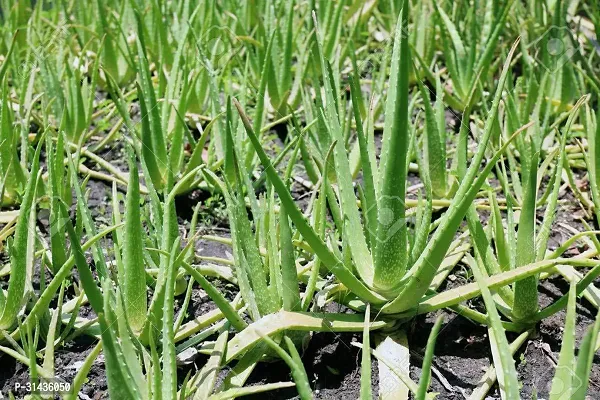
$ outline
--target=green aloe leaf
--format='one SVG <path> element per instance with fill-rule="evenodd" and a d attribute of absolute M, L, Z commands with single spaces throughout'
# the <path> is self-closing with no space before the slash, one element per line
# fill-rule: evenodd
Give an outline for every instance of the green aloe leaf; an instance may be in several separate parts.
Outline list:
<path fill-rule="evenodd" d="M 63 135 L 58 135 L 56 150 L 53 149 L 53 142 L 50 136 L 46 136 L 46 152 L 48 155 L 48 194 L 50 198 L 50 238 L 52 254 L 52 266 L 55 273 L 63 264 L 67 258 L 65 239 L 65 233 L 61 222 L 69 216 L 60 214 L 61 209 L 57 204 L 62 200 L 64 175 L 64 139 Z"/>
<path fill-rule="evenodd" d="M 264 335 L 270 335 L 287 330 L 310 331 L 361 332 L 364 328 L 364 321 L 361 315 L 357 315 L 333 313 L 315 313 L 297 312 L 279 311 L 268 315 L 253 323 L 229 341 L 227 357 L 227 363 L 240 356 L 253 347 L 262 338 L 258 332 Z M 375 321 L 370 324 L 370 330 L 376 330 L 388 326 L 388 323 L 381 321 Z"/>
<path fill-rule="evenodd" d="M 177 273 L 177 269 L 175 260 L 179 249 L 179 238 L 177 238 L 173 244 L 169 259 L 168 267 L 165 273 L 166 277 L 165 282 L 164 301 L 162 317 L 162 338 L 161 342 L 162 346 L 162 398 L 167 399 L 171 399 L 176 398 L 177 390 L 177 373 L 173 323 L 174 317 L 174 310 L 173 306 L 174 302 L 175 278 Z"/>
<path fill-rule="evenodd" d="M 226 318 L 236 330 L 241 331 L 246 328 L 247 324 L 219 291 L 196 269 L 185 262 L 181 262 L 186 271 L 196 280 L 211 299 L 221 311 Z"/>
<path fill-rule="evenodd" d="M 75 165 L 77 153 L 73 156 L 67 152 L 67 158 L 69 169 L 71 183 L 76 195 L 77 201 L 78 223 L 80 219 L 85 228 L 85 232 L 90 236 L 96 236 L 98 232 L 90 211 L 79 180 L 77 172 L 77 168 Z M 92 248 L 92 253 L 97 271 L 99 276 L 103 278 L 108 276 L 108 269 L 106 263 L 106 259 L 99 243 L 95 242 Z"/>
<path fill-rule="evenodd" d="M 468 398 L 468 400 L 484 400 L 487 396 L 488 393 L 496 382 L 497 376 L 495 365 L 491 365 L 487 370 L 483 377 L 479 381 L 476 387 Z M 510 349 L 513 355 L 513 356 L 528 338 L 532 334 L 532 330 L 521 333 L 510 345 Z"/>
<path fill-rule="evenodd" d="M 259 334 L 264 342 L 276 352 L 279 357 L 281 357 L 290 368 L 294 380 L 301 400 L 309 400 L 313 399 L 313 395 L 306 372 L 299 355 L 292 340 L 285 336 L 285 340 L 289 351 L 290 351 L 291 355 L 287 353 L 272 339 L 268 336 L 262 334 L 259 330 Z"/>
<path fill-rule="evenodd" d="M 88 375 L 94 364 L 102 349 L 101 342 L 99 342 L 86 357 L 74 378 L 72 382 L 71 391 L 65 398 L 68 400 L 77 400 L 80 390 L 83 385 L 88 379 Z"/>
<path fill-rule="evenodd" d="M 564 400 L 572 398 L 572 384 L 575 366 L 575 357 L 574 353 L 575 347 L 575 341 L 576 305 L 576 286 L 572 283 L 570 287 L 566 318 L 564 328 L 564 334 L 562 340 L 559 358 L 554 377 L 552 381 L 552 387 L 550 393 L 549 400 Z"/>
<path fill-rule="evenodd" d="M 252 290 L 242 292 L 244 295 L 254 297 L 259 314 L 252 316 L 256 319 L 277 309 L 276 300 L 268 286 L 266 272 L 248 215 L 245 202 L 242 193 L 244 186 L 249 190 L 252 185 L 245 185 L 242 176 L 247 175 L 243 166 L 240 162 L 234 147 L 232 133 L 230 127 L 231 120 L 228 118 L 226 133 L 225 162 L 225 183 L 228 187 L 224 192 L 228 206 L 232 228 L 232 239 L 236 241 L 234 250 L 236 258 L 236 268 L 239 280 L 248 279 Z M 247 297 L 247 304 L 251 303 L 251 298 Z M 257 210 L 255 217 L 261 214 Z M 249 197 L 254 195 L 250 193 Z"/>
<path fill-rule="evenodd" d="M 9 101 L 10 94 L 7 82 L 4 80 L 0 82 L 1 87 L 0 112 L 0 198 L 0 205 L 4 202 L 13 203 L 17 201 L 21 190 L 25 187 L 26 178 L 24 173 L 23 168 L 19 162 L 17 151 L 18 136 L 16 134 L 17 130 L 13 128 L 13 113 L 11 108 L 12 102 Z"/>
<path fill-rule="evenodd" d="M 0 319 L 0 329 L 8 329 L 14 325 L 17 315 L 23 303 L 25 292 L 29 290 L 33 273 L 34 255 L 36 240 L 36 195 L 39 182 L 41 178 L 40 163 L 40 155 L 44 140 L 40 140 L 36 149 L 30 173 L 30 177 L 21 206 L 19 219 L 15 228 L 15 238 L 10 250 L 11 260 L 11 270 L 6 298 L 2 297 L 0 303 L 2 307 Z"/>
<path fill-rule="evenodd" d="M 517 281 L 549 270 L 557 265 L 563 264 L 574 264 L 576 260 L 565 258 L 558 258 L 537 262 L 508 271 L 493 275 L 486 279 L 485 284 L 492 290 L 496 290 L 502 287 L 513 283 Z M 454 305 L 477 296 L 481 293 L 478 287 L 475 283 L 469 283 L 456 288 L 450 289 L 438 294 L 427 297 L 418 303 L 418 312 L 423 313 Z M 589 282 L 587 279 L 582 281 L 582 291 Z M 585 266 L 593 266 L 593 262 L 586 262 Z M 554 312 L 547 314 L 551 315 L 557 310 L 552 306 Z M 598 270 L 594 272 L 600 271 L 600 266 L 594 269 Z M 587 278 L 592 280 L 595 274 Z M 537 321 L 539 316 L 531 319 Z M 565 306 L 566 303 L 560 308 Z"/>
<path fill-rule="evenodd" d="M 585 400 L 589 384 L 593 361 L 596 351 L 595 347 L 598 339 L 600 328 L 600 315 L 597 315 L 594 324 L 590 327 L 588 329 L 581 342 L 577 359 L 574 371 L 570 371 L 573 377 L 572 384 L 572 391 L 571 399 L 576 400 Z"/>
<path fill-rule="evenodd" d="M 123 258 L 124 276 L 122 281 L 124 284 L 124 288 L 123 292 L 125 301 L 127 316 L 131 327 L 134 332 L 139 333 L 142 329 L 145 323 L 147 310 L 146 280 L 144 263 L 142 234 L 143 230 L 141 219 L 139 184 L 139 178 L 137 164 L 133 151 L 129 150 L 129 175 L 130 179 L 126 196 L 125 217 L 125 227 L 123 245 Z"/>
<path fill-rule="evenodd" d="M 280 210 L 280 218 L 279 223 L 281 254 L 281 270 L 283 290 L 283 306 L 285 310 L 292 311 L 300 311 L 301 307 L 301 303 L 298 282 L 298 275 L 295 262 L 294 251 L 292 240 L 292 233 L 289 224 L 288 216 L 286 212 L 285 205 Z"/>
<path fill-rule="evenodd" d="M 372 156 L 363 127 L 361 115 L 361 109 L 362 99 L 360 89 L 360 83 L 358 77 L 358 72 L 355 66 L 355 72 L 350 81 L 353 111 L 355 120 L 360 153 L 360 160 L 362 168 L 365 199 L 365 203 L 361 205 L 365 219 L 366 230 L 369 237 L 369 242 L 372 246 L 376 243 L 377 215 L 377 202 L 375 184 L 376 168 L 376 164 L 372 164 Z"/>
<path fill-rule="evenodd" d="M 236 388 L 229 389 L 219 393 L 213 395 L 209 397 L 209 400 L 227 400 L 239 397 L 250 395 L 257 394 L 284 388 L 293 387 L 295 384 L 292 382 L 276 382 L 278 383 L 273 383 L 253 386 Z"/>
<path fill-rule="evenodd" d="M 15 32 L 11 40 L 11 42 L 4 58 L 4 60 L 1 67 L 0 68 L 0 81 L 3 81 L 6 73 L 10 64 L 11 57 L 14 51 L 17 40 L 16 40 L 19 34 L 19 32 Z"/>
<path fill-rule="evenodd" d="M 547 201 L 547 205 L 544 214 L 543 222 L 536 238 L 536 254 L 537 260 L 541 260 L 545 255 L 547 244 L 551 231 L 552 225 L 555 219 L 558 196 L 561 184 L 561 178 L 562 168 L 565 162 L 566 155 L 565 148 L 574 120 L 580 108 L 589 100 L 589 96 L 583 96 L 575 105 L 571 111 L 560 140 L 559 151 L 559 157 L 556 164 L 556 169 L 554 177 L 554 182 L 551 193 Z"/>
<path fill-rule="evenodd" d="M 591 111 L 588 108 L 587 113 L 587 124 L 588 153 L 587 160 L 588 172 L 590 176 L 590 189 L 595 207 L 594 208 L 597 221 L 600 221 L 600 140 L 598 139 L 600 136 L 600 109 L 597 110 L 594 122 Z"/>
<path fill-rule="evenodd" d="M 537 170 L 539 153 L 532 148 L 530 159 L 529 174 L 526 178 L 526 185 L 524 193 L 523 205 L 520 216 L 517 234 L 516 261 L 516 267 L 530 264 L 536 260 L 536 218 L 535 214 L 537 197 Z M 527 321 L 534 314 L 538 311 L 538 276 L 532 276 L 515 282 L 514 288 L 515 300 L 512 312 L 515 317 L 518 321 Z"/>
<path fill-rule="evenodd" d="M 371 372 L 371 363 L 370 342 L 370 332 L 369 328 L 370 320 L 370 306 L 368 303 L 365 311 L 363 335 L 361 365 L 361 379 L 360 400 L 371 400 L 373 397 L 372 393 Z"/>
<path fill-rule="evenodd" d="M 409 43 L 406 32 L 408 28 L 409 2 L 404 0 L 396 28 L 392 58 L 392 64 L 388 95 L 386 103 L 385 122 L 380 169 L 381 192 L 377 201 L 378 213 L 378 219 L 374 259 L 375 271 L 373 283 L 377 289 L 386 292 L 396 289 L 400 281 L 406 272 L 408 255 L 407 228 L 405 221 L 405 200 L 407 165 L 407 159 L 409 150 L 408 105 L 408 92 L 409 74 L 411 67 Z"/>
<path fill-rule="evenodd" d="M 465 256 L 470 259 L 470 264 L 485 303 L 490 327 L 488 329 L 494 364 L 496 366 L 501 395 L 503 399 L 510 400 L 516 400 L 520 398 L 519 386 L 515 364 L 501 320 L 491 293 L 489 288 L 486 286 L 483 266 L 479 265 L 469 254 Z"/>
<path fill-rule="evenodd" d="M 339 196 L 344 217 L 343 221 L 335 220 L 350 244 L 349 249 L 352 255 L 352 259 L 360 277 L 370 287 L 373 282 L 374 272 L 372 266 L 372 257 L 369 251 L 364 233 L 361 225 L 360 216 L 355 197 L 351 171 L 346 149 L 345 142 L 338 112 L 337 99 L 332 82 L 332 77 L 330 69 L 324 57 L 320 40 L 317 40 L 319 51 L 325 89 L 325 101 L 318 117 L 325 130 L 330 135 L 328 144 L 335 143 L 334 150 L 333 165 L 325 165 L 322 173 L 328 173 L 330 168 L 335 168 L 339 189 Z M 330 204 L 336 201 L 330 198 Z"/>
<path fill-rule="evenodd" d="M 427 166 L 429 177 L 431 181 L 433 192 L 437 197 L 442 198 L 446 196 L 447 192 L 447 179 L 446 172 L 447 168 L 446 163 L 445 138 L 439 128 L 444 126 L 439 123 L 440 111 L 437 106 L 435 111 L 431 105 L 429 93 L 422 82 L 417 79 L 417 81 L 425 109 L 425 160 L 425 164 L 423 167 Z M 436 102 L 441 105 L 440 98 Z M 444 114 L 441 114 L 441 118 L 444 118 Z M 437 95 L 442 94 L 438 91 Z M 437 81 L 440 81 L 438 76 Z"/>
<path fill-rule="evenodd" d="M 492 207 L 494 237 L 494 243 L 500 267 L 504 272 L 512 269 L 510 251 L 505 234 L 504 228 L 502 222 L 502 217 L 496 196 L 494 192 L 490 191 L 488 198 L 490 199 L 490 203 Z"/>
<path fill-rule="evenodd" d="M 160 108 L 157 103 L 155 91 L 152 82 L 146 50 L 145 37 L 142 20 L 140 15 L 136 13 L 136 17 L 138 30 L 137 39 L 138 60 L 139 64 L 138 70 L 139 82 L 136 83 L 142 118 L 142 152 L 144 156 L 144 160 L 151 174 L 154 186 L 158 189 L 164 188 L 166 184 L 168 164 L 168 160 L 167 149 L 160 116 Z"/>
<path fill-rule="evenodd" d="M 467 55 L 467 51 L 460 35 L 455 25 L 442 7 L 439 6 L 438 3 L 434 3 L 434 7 L 438 15 L 442 21 L 452 44 L 452 52 L 448 51 L 451 47 L 447 46 L 445 48 L 445 52 L 453 55 L 454 62 L 453 67 L 453 83 L 461 98 L 464 98 L 466 94 L 467 82 L 469 72 L 466 63 L 468 59 Z M 446 35 L 442 35 L 444 42 L 447 42 Z"/>
<path fill-rule="evenodd" d="M 423 361 L 421 374 L 419 380 L 419 385 L 417 393 L 415 395 L 415 399 L 421 400 L 425 400 L 428 389 L 430 384 L 432 363 L 436 341 L 440 331 L 443 320 L 443 316 L 438 316 L 429 336 L 427 343 L 425 355 Z"/>

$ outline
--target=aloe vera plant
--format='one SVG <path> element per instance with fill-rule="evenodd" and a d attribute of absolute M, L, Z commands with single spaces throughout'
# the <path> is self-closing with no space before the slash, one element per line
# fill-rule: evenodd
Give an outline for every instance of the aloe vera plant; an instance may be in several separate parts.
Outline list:
<path fill-rule="evenodd" d="M 561 347 L 558 363 L 555 374 L 552 380 L 552 386 L 550 392 L 550 399 L 572 398 L 577 399 L 585 398 L 589 382 L 589 377 L 591 366 L 591 359 L 594 355 L 595 351 L 595 344 L 598 338 L 599 326 L 598 317 L 593 325 L 589 327 L 580 345 L 579 353 L 577 358 L 575 358 L 574 349 L 575 345 L 574 341 L 576 310 L 575 312 L 576 298 L 576 294 L 575 285 L 571 285 L 565 323 L 565 333 Z"/>
<path fill-rule="evenodd" d="M 472 88 L 476 86 L 480 74 L 485 80 L 492 65 L 492 59 L 496 45 L 503 30 L 503 25 L 512 7 L 513 2 L 506 2 L 496 11 L 492 3 L 476 4 L 472 7 L 467 7 L 462 10 L 464 20 L 460 27 L 456 27 L 460 18 L 452 18 L 438 2 L 432 2 L 438 29 L 442 32 L 441 37 L 446 66 L 452 81 L 454 93 L 447 93 L 447 101 L 459 109 L 463 109 L 467 106 Z M 428 67 L 420 56 L 416 58 L 425 70 L 425 75 L 431 83 L 435 83 L 434 75 L 428 71 Z M 459 8 L 455 8 L 452 12 L 461 12 Z"/>
<path fill-rule="evenodd" d="M 424 163 L 428 169 L 426 173 L 431 181 L 432 191 L 436 197 L 445 197 L 451 193 L 452 186 L 456 184 L 451 178 L 447 172 L 446 149 L 446 136 L 445 117 L 443 105 L 443 92 L 438 74 L 436 81 L 436 102 L 433 108 L 429 102 L 429 95 L 426 88 L 420 80 L 418 82 L 419 89 L 423 100 L 425 112 L 425 121 L 424 152 Z"/>
<path fill-rule="evenodd" d="M 587 100 L 584 96 L 574 107 L 563 129 L 560 145 L 555 152 L 557 159 L 546 199 L 547 204 L 542 225 L 537 227 L 535 212 L 537 208 L 539 179 L 538 174 L 538 161 L 541 142 L 536 136 L 541 128 L 537 127 L 530 131 L 531 137 L 526 141 L 521 141 L 517 146 L 520 150 L 520 155 L 527 157 L 522 163 L 521 181 L 523 185 L 521 197 L 521 209 L 518 221 L 514 221 L 513 200 L 507 198 L 508 229 L 504 229 L 502 216 L 495 193 L 490 192 L 490 201 L 494 221 L 490 226 L 490 236 L 494 238 L 495 255 L 490 249 L 490 243 L 476 213 L 472 209 L 468 219 L 472 237 L 476 238 L 476 255 L 485 263 L 488 274 L 493 274 L 510 270 L 549 258 L 560 256 L 557 252 L 547 254 L 547 245 L 552 225 L 555 219 L 559 189 L 563 169 L 566 159 L 565 145 L 578 111 Z M 513 320 L 526 325 L 538 320 L 538 275 L 516 281 L 512 289 L 506 288 L 499 292 L 503 306 L 503 313 Z M 513 233 L 518 222 L 516 237 Z M 503 182 L 507 182 L 505 169 Z"/>
<path fill-rule="evenodd" d="M 576 296 L 577 290 L 575 284 L 571 284 L 568 296 L 568 302 L 565 323 L 565 328 L 557 365 L 552 379 L 542 378 L 537 383 L 539 387 L 534 388 L 534 396 L 542 393 L 547 393 L 550 399 L 585 398 L 589 384 L 588 379 L 591 368 L 591 360 L 596 350 L 594 344 L 598 340 L 599 318 L 587 329 L 579 348 L 578 357 L 575 356 L 575 338 Z M 520 395 L 516 369 L 505 334 L 502 330 L 498 312 L 495 308 L 495 303 L 489 291 L 483 284 L 481 288 L 490 316 L 490 340 L 494 357 L 494 363 L 497 367 L 496 371 L 502 397 L 508 399 L 520 399 Z M 479 269 L 483 267 L 472 260 L 474 271 L 481 285 L 483 276 Z M 485 395 L 485 393 L 478 393 L 478 395 Z"/>
<path fill-rule="evenodd" d="M 0 204 L 10 204 L 19 202 L 18 194 L 23 188 L 22 182 L 25 182 L 25 172 L 19 161 L 19 154 L 16 149 L 19 142 L 16 130 L 12 128 L 13 124 L 13 113 L 8 100 L 9 92 L 5 81 L 3 77 L 0 117 L 0 130 L 1 134 L 0 143 L 0 174 L 2 177 L 0 183 Z"/>
<path fill-rule="evenodd" d="M 351 178 L 336 111 L 335 102 L 327 74 L 324 74 L 326 101 L 319 118 L 326 128 L 334 145 L 333 157 L 339 189 L 339 198 L 329 200 L 338 202 L 345 215 L 343 225 L 338 227 L 346 235 L 348 248 L 352 255 L 353 265 L 344 266 L 308 224 L 295 205 L 288 190 L 271 166 L 269 160 L 258 141 L 251 124 L 240 106 L 236 103 L 247 131 L 273 185 L 292 220 L 308 244 L 322 261 L 353 294 L 379 308 L 385 313 L 393 313 L 405 311 L 415 306 L 432 281 L 470 202 L 475 196 L 490 169 L 490 165 L 478 175 L 478 164 L 483 158 L 487 141 L 490 137 L 507 73 L 507 63 L 504 69 L 480 146 L 463 182 L 457 191 L 456 198 L 446 213 L 430 241 L 425 245 L 422 240 L 411 240 L 419 246 L 409 249 L 408 230 L 406 220 L 405 189 L 408 146 L 410 133 L 408 126 L 408 79 L 410 50 L 402 33 L 408 17 L 408 7 L 406 3 L 397 26 L 387 107 L 381 163 L 370 181 L 365 184 L 365 192 L 376 193 L 375 204 L 362 204 L 363 213 L 374 208 L 377 212 L 375 220 L 367 220 L 370 226 L 362 227 L 360 212 L 351 188 Z M 424 221 L 414 238 L 427 235 L 430 221 Z M 321 58 L 322 70 L 327 71 L 325 59 Z M 407 265 L 410 253 L 415 265 Z M 492 158 L 497 160 L 502 150 Z M 368 155 L 362 159 L 370 160 Z"/>
<path fill-rule="evenodd" d="M 241 355 L 245 370 L 232 373 L 236 383 L 226 381 L 226 387 L 234 387 L 243 383 L 263 354 L 269 354 L 266 347 L 258 347 L 246 353 L 247 348 L 256 340 L 262 340 L 290 365 L 297 389 L 302 398 L 311 398 L 310 388 L 295 347 L 305 335 L 292 330 L 303 330 L 303 322 L 325 320 L 332 327 L 339 321 L 341 329 L 362 329 L 360 321 L 353 323 L 342 314 L 330 314 L 300 313 L 311 299 L 301 301 L 298 280 L 298 273 L 294 255 L 295 251 L 286 208 L 281 207 L 277 216 L 274 205 L 274 191 L 271 187 L 264 198 L 256 199 L 253 186 L 243 179 L 246 174 L 243 164 L 237 155 L 234 136 L 240 133 L 235 131 L 231 102 L 228 106 L 226 131 L 227 135 L 223 181 L 208 170 L 204 171 L 208 180 L 213 182 L 225 195 L 230 216 L 235 272 L 242 296 L 254 323 L 248 326 L 237 324 L 241 336 L 247 335 L 253 338 L 244 340 L 237 336 L 229 342 L 227 362 Z M 282 340 L 281 329 L 284 333 L 286 324 L 290 330 L 284 337 L 291 356 L 281 349 L 275 340 Z M 249 197 L 253 219 L 249 220 L 243 193 Z M 277 328 L 272 324 L 279 319 L 283 326 Z M 313 291 L 316 283 L 313 279 L 308 284 Z M 373 329 L 384 326 L 378 323 Z M 309 289 L 305 294 L 315 293 Z M 267 335 L 275 334 L 273 340 Z M 283 319 L 282 313 L 288 317 Z"/>

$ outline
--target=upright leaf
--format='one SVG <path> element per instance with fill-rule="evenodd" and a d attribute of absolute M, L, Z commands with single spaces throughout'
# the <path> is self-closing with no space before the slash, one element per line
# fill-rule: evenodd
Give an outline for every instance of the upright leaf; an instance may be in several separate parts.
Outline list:
<path fill-rule="evenodd" d="M 146 278 L 145 274 L 143 250 L 144 246 L 142 237 L 143 229 L 141 219 L 138 169 L 134 153 L 130 149 L 129 154 L 129 183 L 126 197 L 125 216 L 125 236 L 123 242 L 123 257 L 124 275 L 123 279 L 124 287 L 123 291 L 127 316 L 132 330 L 137 333 L 141 331 L 145 323 L 147 311 Z"/>
<path fill-rule="evenodd" d="M 33 271 L 34 255 L 36 240 L 36 198 L 37 188 L 41 178 L 40 163 L 40 155 L 44 140 L 40 140 L 36 149 L 30 173 L 30 177 L 21 206 L 19 219 L 15 228 L 15 238 L 10 252 L 11 268 L 9 281 L 8 292 L 1 311 L 0 322 L 0 329 L 8 329 L 12 327 L 23 303 L 25 292 L 31 285 Z"/>
<path fill-rule="evenodd" d="M 377 289 L 385 292 L 395 289 L 404 275 L 407 267 L 406 262 L 408 257 L 407 240 L 407 227 L 405 221 L 405 205 L 404 201 L 406 188 L 407 160 L 409 150 L 408 107 L 408 90 L 410 63 L 409 43 L 406 31 L 408 28 L 409 2 L 405 0 L 396 27 L 392 66 L 386 108 L 381 161 L 381 191 L 377 204 L 378 209 L 377 240 L 374 257 L 375 272 L 373 283 Z"/>

